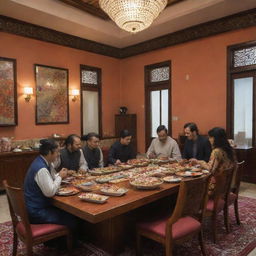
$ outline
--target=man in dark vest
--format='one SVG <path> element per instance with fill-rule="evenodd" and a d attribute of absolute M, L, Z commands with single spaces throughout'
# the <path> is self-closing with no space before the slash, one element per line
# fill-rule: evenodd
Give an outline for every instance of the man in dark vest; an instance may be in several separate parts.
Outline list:
<path fill-rule="evenodd" d="M 184 159 L 191 159 L 203 160 L 207 162 L 208 162 L 210 157 L 211 151 L 211 145 L 207 137 L 206 137 L 199 135 L 198 129 L 196 124 L 194 123 L 186 123 L 184 126 L 184 131 L 185 135 L 187 138 L 185 142 L 183 153 L 183 155 L 182 155 Z"/>
<path fill-rule="evenodd" d="M 57 142 L 51 139 L 45 139 L 40 141 L 41 145 L 39 151 L 40 155 L 33 161 L 28 170 L 25 178 L 24 185 L 24 191 L 25 201 L 31 225 L 32 224 L 41 224 L 48 223 L 65 225 L 74 230 L 77 226 L 78 219 L 74 216 L 66 212 L 54 207 L 51 203 L 51 197 L 53 197 L 59 188 L 62 180 L 64 178 L 67 176 L 67 169 L 61 169 L 57 174 L 54 168 L 52 163 L 55 161 L 59 154 L 59 146 Z"/>
<path fill-rule="evenodd" d="M 100 149 L 99 144 L 100 142 L 99 135 L 95 133 L 88 133 L 88 135 L 81 137 L 83 138 L 81 139 L 86 141 L 86 145 L 83 148 L 83 150 L 84 156 L 88 166 L 88 169 L 100 168 L 104 166 L 102 150 Z"/>
<path fill-rule="evenodd" d="M 79 136 L 74 134 L 71 134 L 66 138 L 65 143 L 65 148 L 61 149 L 60 153 L 60 157 L 56 160 L 54 164 L 56 169 L 60 170 L 62 168 L 67 168 L 69 173 L 77 172 L 84 173 L 88 170 L 88 167 L 84 157 L 84 155 L 81 149 L 81 141 Z"/>

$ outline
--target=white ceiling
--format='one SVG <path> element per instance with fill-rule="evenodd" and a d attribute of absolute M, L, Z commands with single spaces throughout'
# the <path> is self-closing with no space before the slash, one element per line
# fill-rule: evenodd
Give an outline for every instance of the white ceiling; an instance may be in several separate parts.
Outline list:
<path fill-rule="evenodd" d="M 121 48 L 132 45 L 170 33 L 195 25 L 247 10 L 256 8 L 256 0 L 186 0 L 166 8 L 149 28 L 137 34 L 131 34 L 120 29 L 111 21 L 106 21 L 84 12 L 76 8 L 67 5 L 57 0 L 0 0 L 0 15 L 4 15 L 34 24 L 42 26 L 73 35 L 105 44 Z"/>

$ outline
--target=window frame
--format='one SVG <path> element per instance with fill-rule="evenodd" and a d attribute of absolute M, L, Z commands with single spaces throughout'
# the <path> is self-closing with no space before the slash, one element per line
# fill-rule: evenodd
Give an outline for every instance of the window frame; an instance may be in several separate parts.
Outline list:
<path fill-rule="evenodd" d="M 152 91 L 156 91 L 166 89 L 168 89 L 168 98 L 169 102 L 168 111 L 169 112 L 168 119 L 168 127 L 167 127 L 169 136 L 172 136 L 172 126 L 171 97 L 172 96 L 171 89 L 171 62 L 170 60 L 162 62 L 148 65 L 147 64 L 144 68 L 144 78 L 145 84 L 144 82 L 145 100 L 145 149 L 146 151 L 150 144 L 152 139 L 151 134 L 152 127 L 151 126 L 151 111 L 150 92 Z M 169 68 L 169 80 L 162 81 L 158 82 L 151 82 L 150 79 L 150 73 L 153 69 L 158 68 L 165 67 L 168 66 Z M 161 110 L 161 103 L 160 105 L 160 112 Z"/>
<path fill-rule="evenodd" d="M 80 84 L 81 94 L 80 92 L 81 98 L 81 104 L 80 109 L 81 117 L 80 115 L 81 123 L 81 135 L 83 135 L 83 91 L 93 91 L 98 92 L 98 113 L 99 125 L 98 123 L 99 129 L 99 135 L 101 139 L 102 137 L 102 72 L 101 68 L 81 64 L 80 67 Z M 82 80 L 82 71 L 84 71 L 84 70 L 88 71 L 92 71 L 97 73 L 97 85 L 93 84 L 83 83 Z"/>
<path fill-rule="evenodd" d="M 230 46 L 227 49 L 227 104 L 226 109 L 227 107 L 226 128 L 228 137 L 234 139 L 234 79 L 237 79 L 245 77 L 253 77 L 253 116 L 252 125 L 253 123 L 252 132 L 253 132 L 252 136 L 252 146 L 256 148 L 256 123 L 255 125 L 256 117 L 256 108 L 255 110 L 256 104 L 256 64 L 238 67 L 234 67 L 234 53 L 235 51 L 256 46 L 256 41 L 251 41 L 249 42 L 243 43 Z"/>

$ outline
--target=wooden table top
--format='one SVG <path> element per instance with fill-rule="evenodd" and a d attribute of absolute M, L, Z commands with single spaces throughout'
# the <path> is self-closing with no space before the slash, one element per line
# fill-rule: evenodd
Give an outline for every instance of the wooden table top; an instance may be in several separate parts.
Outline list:
<path fill-rule="evenodd" d="M 55 196 L 53 199 L 53 205 L 85 220 L 92 223 L 96 223 L 116 216 L 130 211 L 139 207 L 150 203 L 164 197 L 178 192 L 179 184 L 162 183 L 159 188 L 154 190 L 138 190 L 134 188 L 127 181 L 119 184 L 117 186 L 129 188 L 129 190 L 126 194 L 120 197 L 116 197 L 110 196 L 106 203 L 102 204 L 91 203 L 83 201 L 78 198 L 78 194 L 71 196 Z"/>

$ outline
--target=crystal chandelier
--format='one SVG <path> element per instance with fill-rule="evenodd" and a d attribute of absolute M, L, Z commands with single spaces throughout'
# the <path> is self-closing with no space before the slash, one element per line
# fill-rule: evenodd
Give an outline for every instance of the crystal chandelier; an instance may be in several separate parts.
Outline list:
<path fill-rule="evenodd" d="M 123 29 L 129 32 L 135 33 L 143 30 L 147 28 L 151 25 L 154 20 L 167 5 L 167 0 L 99 0 L 99 5 L 121 29 Z"/>

